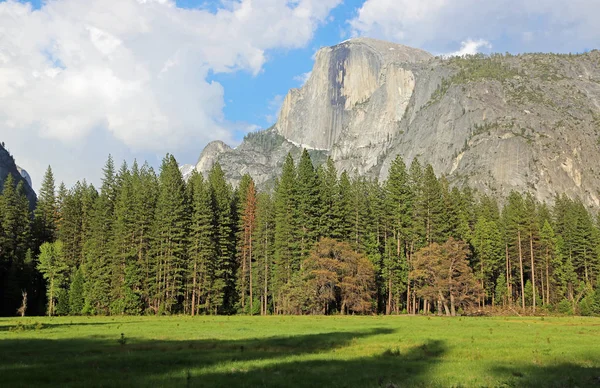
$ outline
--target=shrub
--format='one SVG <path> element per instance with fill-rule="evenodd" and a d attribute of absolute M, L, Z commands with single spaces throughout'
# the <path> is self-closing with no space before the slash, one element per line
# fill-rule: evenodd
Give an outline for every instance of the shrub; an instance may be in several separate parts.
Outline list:
<path fill-rule="evenodd" d="M 562 301 L 558 303 L 557 308 L 557 312 L 561 314 L 569 315 L 573 315 L 573 308 L 572 304 L 569 300 L 565 299 L 562 300 Z"/>

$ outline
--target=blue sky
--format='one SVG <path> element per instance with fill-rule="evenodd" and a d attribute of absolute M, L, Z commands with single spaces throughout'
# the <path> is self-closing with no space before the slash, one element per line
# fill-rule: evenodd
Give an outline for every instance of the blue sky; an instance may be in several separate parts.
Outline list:
<path fill-rule="evenodd" d="M 600 0 L 497 0 L 490 2 L 475 0 L 207 0 L 72 0 L 33 1 L 0 0 L 0 140 L 5 141 L 19 163 L 30 171 L 36 187 L 47 164 L 52 164 L 58 177 L 69 185 L 82 178 L 97 182 L 106 155 L 111 152 L 116 159 L 146 159 L 156 167 L 166 152 L 173 153 L 181 163 L 194 163 L 208 141 L 220 139 L 236 146 L 247 131 L 272 126 L 283 98 L 290 88 L 301 87 L 302 77 L 313 67 L 313 55 L 320 47 L 333 45 L 352 36 L 366 36 L 393 41 L 424 49 L 436 54 L 460 54 L 482 52 L 580 52 L 598 47 L 600 28 L 596 20 L 600 10 Z"/>

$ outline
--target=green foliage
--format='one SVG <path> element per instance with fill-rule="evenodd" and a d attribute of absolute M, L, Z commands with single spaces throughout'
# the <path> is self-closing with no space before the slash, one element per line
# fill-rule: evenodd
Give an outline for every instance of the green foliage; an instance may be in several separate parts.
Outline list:
<path fill-rule="evenodd" d="M 231 187 L 227 184 L 223 170 L 219 164 L 215 163 L 209 174 L 208 182 L 209 181 L 211 196 L 211 200 L 214 217 L 214 226 L 216 247 L 217 271 L 215 274 L 217 288 L 215 298 L 216 306 L 221 309 L 220 312 L 227 312 L 235 303 L 236 294 L 235 289 L 235 273 L 236 269 L 235 254 L 235 217 L 232 213 L 233 195 Z"/>
<path fill-rule="evenodd" d="M 564 315 L 573 315 L 573 307 L 572 302 L 566 299 L 563 299 L 557 304 L 556 309 L 557 312 Z"/>
<path fill-rule="evenodd" d="M 51 168 L 47 172 L 40 206 L 33 217 L 22 185 L 7 177 L 0 201 L 0 315 L 14 315 L 18 308 L 30 315 L 46 311 L 53 315 L 102 314 L 121 315 L 156 314 L 259 314 L 357 312 L 428 314 L 440 309 L 439 294 L 428 292 L 427 276 L 416 277 L 415 265 L 427 268 L 415 254 L 451 239 L 465 243 L 468 266 L 461 274 L 473 273 L 463 279 L 471 290 L 482 288 L 456 307 L 468 313 L 492 304 L 515 308 L 515 302 L 547 311 L 566 300 L 574 313 L 594 315 L 598 309 L 597 283 L 600 271 L 600 230 L 598 220 L 580 201 L 559 195 L 552 207 L 538 202 L 531 194 L 511 192 L 500 209 L 495 199 L 464 188 L 453 187 L 445 177 L 437 177 L 431 164 L 424 167 L 414 158 L 409 168 L 399 156 L 390 164 L 388 180 L 382 182 L 337 171 L 332 159 L 315 169 L 312 154 L 304 150 L 297 161 L 288 154 L 273 193 L 257 191 L 253 178 L 246 174 L 237 187 L 231 186 L 218 162 L 206 177 L 194 172 L 188 183 L 184 182 L 176 160 L 170 154 L 163 160 L 159 178 L 149 166 L 123 163 L 117 172 L 110 156 L 105 166 L 100 192 L 82 180 L 69 189 L 61 184 L 56 195 Z M 335 239 L 350 251 L 368 261 L 369 274 L 360 285 L 345 279 L 345 261 L 313 255 L 315 243 L 324 238 Z M 352 288 L 363 289 L 369 283 L 368 298 L 343 301 L 342 290 Z M 45 238 L 40 258 L 33 254 Z M 20 309 L 25 293 L 27 297 L 26 309 Z M 353 302 L 363 307 L 350 307 Z"/>
<path fill-rule="evenodd" d="M 43 276 L 47 283 L 48 315 L 51 316 L 57 313 L 56 308 L 57 301 L 60 301 L 61 313 L 68 312 L 68 304 L 64 295 L 65 291 L 64 286 L 66 279 L 68 268 L 64 258 L 63 249 L 63 244 L 60 240 L 53 243 L 44 243 L 40 248 L 40 254 L 38 258 L 38 264 L 37 268 Z"/>
<path fill-rule="evenodd" d="M 69 289 L 69 315 L 78 315 L 82 313 L 84 305 L 84 279 L 82 270 L 78 268 L 75 272 L 71 283 Z"/>
<path fill-rule="evenodd" d="M 167 155 L 162 162 L 158 184 L 158 194 L 155 212 L 155 220 L 153 228 L 153 248 L 150 259 L 150 271 L 157 279 L 150 289 L 151 306 L 158 312 L 162 311 L 173 313 L 181 310 L 180 299 L 184 293 L 184 287 L 187 255 L 186 246 L 188 227 L 188 215 L 185 185 L 176 160 L 172 155 Z"/>

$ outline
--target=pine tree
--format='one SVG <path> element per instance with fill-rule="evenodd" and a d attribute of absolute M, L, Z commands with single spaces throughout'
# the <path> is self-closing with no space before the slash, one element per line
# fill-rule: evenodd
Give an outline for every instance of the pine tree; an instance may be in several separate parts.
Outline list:
<path fill-rule="evenodd" d="M 409 169 L 409 179 L 411 191 L 413 194 L 413 206 L 411 238 L 409 252 L 410 250 L 410 256 L 419 249 L 425 246 L 427 243 L 425 217 L 426 219 L 426 203 L 424 197 L 424 192 L 423 169 L 418 159 L 413 159 L 413 160 Z"/>
<path fill-rule="evenodd" d="M 250 178 L 246 186 L 239 185 L 241 189 L 244 186 L 240 211 L 240 226 L 239 231 L 238 254 L 240 261 L 238 265 L 238 282 L 237 287 L 239 295 L 242 311 L 252 313 L 254 309 L 253 280 L 253 271 L 252 264 L 255 254 L 253 248 L 255 229 L 256 231 L 256 210 L 257 204 L 255 182 Z M 249 309 L 246 308 L 249 304 Z"/>
<path fill-rule="evenodd" d="M 412 214 L 413 198 L 409 183 L 409 179 L 404 162 L 399 155 L 391 164 L 388 180 L 385 184 L 385 208 L 384 213 L 388 217 L 389 233 L 387 240 L 383 275 L 387 283 L 387 295 L 386 314 L 390 314 L 393 310 L 397 313 L 399 312 L 400 296 L 406 289 L 408 271 L 407 254 L 407 248 L 412 222 Z"/>
<path fill-rule="evenodd" d="M 27 282 L 23 277 L 26 255 L 30 247 L 31 227 L 30 206 L 24 191 L 22 180 L 16 186 L 13 176 L 9 174 L 5 180 L 0 201 L 0 279 L 2 286 L 0 286 L 0 314 L 7 315 L 13 315 L 19 306 L 22 298 L 22 290 L 27 287 Z"/>
<path fill-rule="evenodd" d="M 507 248 L 507 260 L 509 283 L 511 283 L 512 273 L 512 264 L 508 256 L 518 258 L 518 263 L 520 287 L 520 298 L 523 310 L 525 307 L 524 288 L 525 284 L 523 260 L 523 239 L 525 238 L 526 230 L 525 207 L 523 198 L 520 194 L 513 191 L 509 194 L 506 205 L 503 210 L 503 220 L 505 232 L 505 241 Z"/>
<path fill-rule="evenodd" d="M 348 174 L 345 170 L 340 177 L 338 187 L 337 202 L 335 206 L 335 210 L 338 215 L 338 223 L 335 232 L 335 236 L 338 241 L 342 241 L 350 243 L 354 241 L 354 225 L 353 218 L 354 210 L 352 207 L 353 198 L 352 197 L 352 185 Z"/>
<path fill-rule="evenodd" d="M 83 269 L 85 281 L 85 303 L 84 312 L 95 314 L 108 314 L 110 310 L 111 297 L 111 244 L 112 230 L 114 219 L 115 185 L 115 173 L 113 160 L 110 155 L 103 170 L 104 174 L 100 195 L 94 201 L 93 209 L 91 209 L 90 222 L 90 235 L 84 246 L 84 258 Z"/>
<path fill-rule="evenodd" d="M 256 279 L 255 285 L 256 289 L 255 294 L 260 295 L 261 307 L 261 315 L 267 315 L 269 310 L 269 296 L 272 295 L 273 258 L 274 254 L 273 244 L 275 227 L 274 223 L 274 208 L 272 199 L 268 193 L 261 193 L 257 195 L 256 218 L 256 230 L 254 234 L 254 249 L 256 261 L 254 278 Z"/>
<path fill-rule="evenodd" d="M 84 290 L 84 281 L 83 274 L 82 270 L 79 269 L 74 272 L 73 279 L 70 285 L 69 290 L 69 315 L 78 315 L 82 313 L 85 301 L 83 292 Z"/>
<path fill-rule="evenodd" d="M 501 275 L 504 280 L 503 287 L 506 287 L 506 278 L 503 274 L 502 270 L 503 266 L 504 252 L 502 238 L 498 225 L 495 220 L 488 220 L 485 216 L 480 215 L 475 225 L 473 233 L 472 243 L 478 268 L 474 271 L 476 276 L 480 282 L 484 298 L 481 303 L 484 307 L 486 302 L 485 297 L 496 297 L 500 293 L 504 298 L 506 290 L 498 290 L 498 284 L 494 285 L 494 279 Z M 492 305 L 496 301 L 492 301 Z"/>
<path fill-rule="evenodd" d="M 536 309 L 537 301 L 539 294 L 537 291 L 536 279 L 535 275 L 536 271 L 536 264 L 535 266 L 537 250 L 539 243 L 539 238 L 540 228 L 538 214 L 538 204 L 534 197 L 529 193 L 527 193 L 524 202 L 525 232 L 527 236 L 529 243 L 526 250 L 528 252 L 530 260 L 530 273 L 531 295 L 529 299 L 532 303 L 533 312 L 535 313 Z"/>
<path fill-rule="evenodd" d="M 151 284 L 154 280 L 152 273 L 151 243 L 159 186 L 157 177 L 153 169 L 146 163 L 139 169 L 136 161 L 132 167 L 132 177 L 133 201 L 135 230 L 136 262 L 131 262 L 126 268 L 126 276 L 129 292 L 139 295 L 143 308 L 150 308 L 151 303 L 150 298 L 150 293 Z"/>
<path fill-rule="evenodd" d="M 191 192 L 191 218 L 189 242 L 189 266 L 188 283 L 191 288 L 191 316 L 199 313 L 210 314 L 216 312 L 222 301 L 218 297 L 223 288 L 222 279 L 216 278 L 219 271 L 216 260 L 217 256 L 215 241 L 214 228 L 215 223 L 212 204 L 211 189 L 209 183 L 195 171 L 187 182 Z"/>
<path fill-rule="evenodd" d="M 210 171 L 208 180 L 210 185 L 212 206 L 214 215 L 215 229 L 215 237 L 217 257 L 216 281 L 217 289 L 214 296 L 215 304 L 215 308 L 220 308 L 219 312 L 228 312 L 233 309 L 236 297 L 235 286 L 235 270 L 236 272 L 234 217 L 232 210 L 233 196 L 232 189 L 227 183 L 225 179 L 224 173 L 219 163 L 215 163 Z"/>
<path fill-rule="evenodd" d="M 308 151 L 304 148 L 297 169 L 297 176 L 295 188 L 297 203 L 295 207 L 296 212 L 295 216 L 298 221 L 298 252 L 301 261 L 308 257 L 310 251 L 317 240 L 318 235 L 319 209 L 321 208 L 318 182 L 318 178 Z"/>
<path fill-rule="evenodd" d="M 35 219 L 35 225 L 36 243 L 38 246 L 45 242 L 53 242 L 57 237 L 57 222 L 58 212 L 54 176 L 51 167 L 48 166 L 43 179 L 41 188 L 38 196 L 37 205 L 34 213 Z"/>
<path fill-rule="evenodd" d="M 295 209 L 297 202 L 295 189 L 296 171 L 292 157 L 289 153 L 283 166 L 282 174 L 276 185 L 274 196 L 274 214 L 275 222 L 274 245 L 274 257 L 275 263 L 273 285 L 274 304 L 276 313 L 280 313 L 281 306 L 284 302 L 282 292 L 282 288 L 291 281 L 292 275 L 295 271 L 299 270 L 300 264 L 297 253 L 297 242 L 296 238 L 297 234 L 296 226 Z"/>
<path fill-rule="evenodd" d="M 184 294 L 184 276 L 187 269 L 187 260 L 186 243 L 188 224 L 185 185 L 176 160 L 173 156 L 168 154 L 163 160 L 161 167 L 159 179 L 159 191 L 157 200 L 153 233 L 153 244 L 152 271 L 154 278 L 153 286 L 151 290 L 151 304 L 157 313 L 173 313 L 183 310 L 180 301 Z"/>
<path fill-rule="evenodd" d="M 319 221 L 319 235 L 322 236 L 332 238 L 336 236 L 336 229 L 339 222 L 339 215 L 336 209 L 339 199 L 337 171 L 332 159 L 329 158 L 324 166 L 320 166 L 317 170 L 319 189 L 320 202 Z"/>
<path fill-rule="evenodd" d="M 434 242 L 441 243 L 445 241 L 444 225 L 443 221 L 445 216 L 444 211 L 444 204 L 442 198 L 442 188 L 431 165 L 427 165 L 424 172 L 423 179 L 423 189 L 422 206 L 425 234 L 427 243 L 430 244 Z"/>
<path fill-rule="evenodd" d="M 554 274 L 556 251 L 556 237 L 549 220 L 545 220 L 540 235 L 541 244 L 540 249 L 543 256 L 543 261 L 545 280 L 545 291 L 543 288 L 542 292 L 545 296 L 544 299 L 546 304 L 551 304 L 551 284 L 553 285 L 556 283 Z M 550 276 L 551 272 L 553 276 Z"/>
<path fill-rule="evenodd" d="M 139 280 L 131 271 L 135 272 L 138 265 L 137 256 L 136 221 L 137 217 L 134 202 L 134 191 L 133 182 L 134 178 L 124 162 L 115 180 L 115 202 L 110 252 L 111 284 L 111 314 L 139 314 L 141 310 L 141 300 L 139 291 L 136 286 L 139 285 Z"/>
<path fill-rule="evenodd" d="M 63 249 L 63 245 L 61 241 L 59 241 L 52 243 L 45 243 L 40 247 L 40 251 L 38 269 L 43 275 L 47 282 L 48 313 L 49 317 L 55 314 L 55 308 L 58 297 L 64 290 L 63 286 L 65 281 L 68 268 L 64 260 Z"/>

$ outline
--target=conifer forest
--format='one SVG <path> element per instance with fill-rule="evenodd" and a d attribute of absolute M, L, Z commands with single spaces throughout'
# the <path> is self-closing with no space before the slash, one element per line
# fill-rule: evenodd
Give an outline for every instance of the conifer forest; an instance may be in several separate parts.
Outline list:
<path fill-rule="evenodd" d="M 600 220 L 595 209 L 587 209 L 581 202 L 559 194 L 551 204 L 538 202 L 531 194 L 512 192 L 505 199 L 451 186 L 430 167 L 413 161 L 408 167 L 400 157 L 396 158 L 385 183 L 337 172 L 331 159 L 316 169 L 306 149 L 296 162 L 289 154 L 272 191 L 258 191 L 252 178 L 246 174 L 236 188 L 228 184 L 218 162 L 206 177 L 195 172 L 186 183 L 172 154 L 165 157 L 158 173 L 146 164 L 115 167 L 112 158 L 107 159 L 100 188 L 82 181 L 69 188 L 56 183 L 51 168 L 47 170 L 35 207 L 26 199 L 23 186 L 9 176 L 0 195 L 0 281 L 1 315 L 148 315 L 183 314 L 194 315 L 237 314 L 260 315 L 283 314 L 456 314 L 505 311 L 533 314 L 540 312 L 587 315 L 600 315 Z"/>

